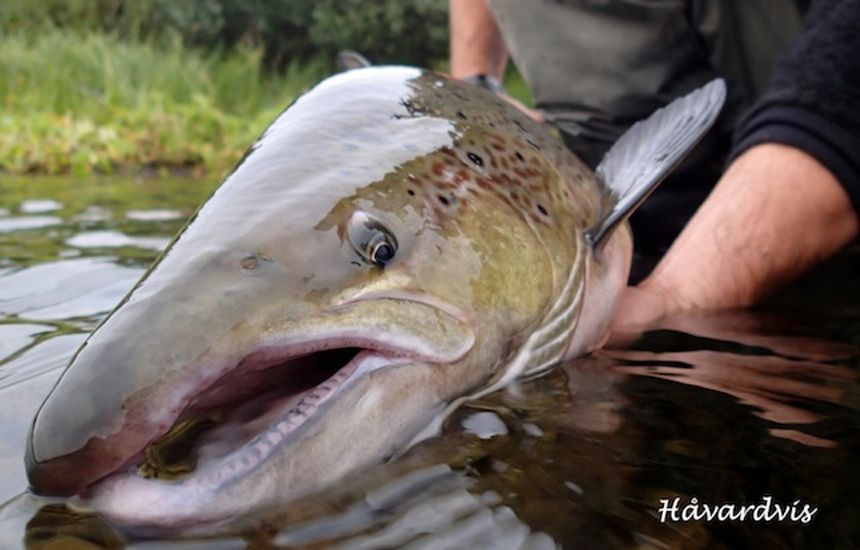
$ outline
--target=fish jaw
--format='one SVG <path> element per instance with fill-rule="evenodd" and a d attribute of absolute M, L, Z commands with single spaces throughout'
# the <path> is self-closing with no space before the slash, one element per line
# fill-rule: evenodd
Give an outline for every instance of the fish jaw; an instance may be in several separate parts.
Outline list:
<path fill-rule="evenodd" d="M 280 416 L 249 443 L 217 461 L 210 462 L 179 482 L 165 483 L 128 474 L 114 475 L 94 485 L 87 503 L 113 523 L 135 534 L 146 536 L 218 532 L 219 527 L 230 526 L 255 512 L 289 502 L 330 485 L 355 471 L 390 456 L 426 424 L 429 418 L 439 415 L 456 390 L 449 382 L 450 377 L 440 370 L 452 368 L 368 351 L 360 353 L 343 371 L 344 375 L 335 388 L 315 396 L 315 412 L 297 420 L 293 411 Z"/>
<path fill-rule="evenodd" d="M 27 448 L 26 459 L 28 474 L 33 489 L 40 494 L 68 495 L 85 493 L 93 483 L 134 463 L 144 448 L 170 430 L 177 421 L 270 388 L 266 376 L 286 377 L 285 392 L 294 392 L 289 378 L 295 362 L 329 350 L 354 349 L 358 355 L 367 352 L 395 362 L 407 360 L 430 365 L 444 365 L 455 362 L 470 351 L 476 339 L 472 329 L 452 316 L 422 303 L 404 300 L 381 299 L 353 304 L 324 314 L 280 322 L 252 341 L 230 341 L 229 335 L 220 336 L 222 350 L 232 350 L 217 357 L 217 348 L 211 348 L 196 361 L 167 373 L 155 383 L 137 388 L 134 394 L 121 401 L 105 399 L 105 403 L 120 402 L 120 407 L 107 407 L 99 411 L 112 432 L 96 436 L 85 430 L 77 434 L 78 447 L 70 452 L 46 458 L 39 441 L 47 441 L 54 434 L 75 429 L 75 413 L 52 404 L 50 396 L 37 415 Z M 78 378 L 74 388 L 84 383 L 97 384 L 99 380 L 87 380 L 90 366 L 104 357 L 95 346 L 87 353 L 79 353 L 67 372 Z M 352 368 L 352 361 L 324 380 L 317 380 L 319 387 L 338 376 L 363 376 L 363 372 Z M 98 348 L 116 351 L 124 342 L 101 340 Z M 312 366 L 303 368 L 299 376 L 306 378 Z M 126 369 L 130 365 L 115 365 L 115 369 Z M 52 394 L 65 388 L 59 383 Z M 161 344 L 180 346 L 182 342 Z M 111 388 L 102 388 L 108 394 Z"/>

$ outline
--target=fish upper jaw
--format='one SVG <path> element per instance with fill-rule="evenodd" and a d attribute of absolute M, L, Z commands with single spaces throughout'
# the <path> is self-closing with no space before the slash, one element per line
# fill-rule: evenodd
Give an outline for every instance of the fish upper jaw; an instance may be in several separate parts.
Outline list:
<path fill-rule="evenodd" d="M 338 341 L 345 347 L 367 347 L 394 354 L 405 353 L 417 360 L 434 363 L 449 363 L 457 361 L 473 348 L 476 338 L 469 317 L 459 310 L 431 297 L 399 291 L 357 296 L 322 311 L 321 315 L 304 319 L 292 319 L 278 324 L 261 336 L 259 343 L 260 348 L 316 341 Z"/>
<path fill-rule="evenodd" d="M 395 303 L 402 302 L 417 304 L 422 304 L 445 314 L 470 327 L 475 325 L 476 317 L 474 313 L 467 312 L 451 303 L 435 296 L 422 292 L 406 288 L 400 289 L 364 289 L 342 299 L 333 311 L 341 310 L 352 307 L 356 304 L 384 300 L 390 300 Z"/>

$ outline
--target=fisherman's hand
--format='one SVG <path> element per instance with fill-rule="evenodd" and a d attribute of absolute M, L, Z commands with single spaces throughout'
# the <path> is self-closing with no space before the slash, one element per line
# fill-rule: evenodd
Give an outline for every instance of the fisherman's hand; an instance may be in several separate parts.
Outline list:
<path fill-rule="evenodd" d="M 472 0 L 449 0 L 450 34 L 450 73 L 453 78 L 466 80 L 490 89 L 536 122 L 543 122 L 544 118 L 540 112 L 527 107 L 517 100 L 505 94 L 500 82 L 503 77 L 508 58 L 508 51 L 494 17 L 485 2 Z"/>
<path fill-rule="evenodd" d="M 494 76 L 483 74 L 476 74 L 463 77 L 454 77 L 485 89 L 493 93 L 520 111 L 534 121 L 538 123 L 543 123 L 545 119 L 542 112 L 528 107 L 523 103 L 517 99 L 507 94 L 505 89 L 500 80 Z"/>
<path fill-rule="evenodd" d="M 613 323 L 611 342 L 622 342 L 652 325 L 661 317 L 681 311 L 708 311 L 749 306 L 760 301 L 813 266 L 837 252 L 858 235 L 858 217 L 846 192 L 830 171 L 810 155 L 796 148 L 777 144 L 762 144 L 751 148 L 736 159 L 652 273 L 638 287 L 626 289 L 620 298 Z"/>
<path fill-rule="evenodd" d="M 504 93 L 500 93 L 499 96 L 506 101 L 522 112 L 532 120 L 538 123 L 543 123 L 545 119 L 542 112 L 528 107 L 520 101 Z"/>
<path fill-rule="evenodd" d="M 639 338 L 641 334 L 654 326 L 671 311 L 675 309 L 672 304 L 672 299 L 658 291 L 653 289 L 628 286 L 621 293 L 616 304 L 615 313 L 610 328 L 609 338 L 606 346 L 611 347 L 625 347 Z"/>

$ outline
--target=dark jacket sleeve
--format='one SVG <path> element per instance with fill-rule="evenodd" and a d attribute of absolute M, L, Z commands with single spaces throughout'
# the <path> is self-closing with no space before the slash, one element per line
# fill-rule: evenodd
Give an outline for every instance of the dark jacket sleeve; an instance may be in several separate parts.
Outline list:
<path fill-rule="evenodd" d="M 811 7 L 801 31 L 777 66 L 772 81 L 764 95 L 744 118 L 736 130 L 730 161 L 752 146 L 763 143 L 779 143 L 794 146 L 807 152 L 830 170 L 847 191 L 856 211 L 860 214 L 860 0 L 817 0 Z"/>

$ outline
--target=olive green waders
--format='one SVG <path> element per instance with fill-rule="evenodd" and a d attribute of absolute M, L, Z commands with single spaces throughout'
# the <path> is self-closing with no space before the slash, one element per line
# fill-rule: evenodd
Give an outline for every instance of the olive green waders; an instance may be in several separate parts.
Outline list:
<path fill-rule="evenodd" d="M 677 172 L 662 185 L 632 219 L 638 252 L 653 256 L 662 254 L 719 178 L 734 124 L 766 87 L 775 62 L 791 37 L 799 30 L 806 2 L 795 0 L 488 0 L 515 64 L 531 88 L 535 102 L 550 124 L 559 129 L 569 148 L 593 168 L 609 147 L 629 126 L 674 99 L 720 75 L 728 81 L 729 100 L 717 126 Z"/>

